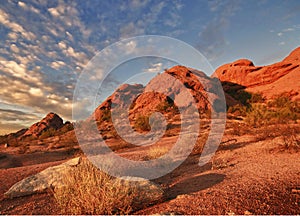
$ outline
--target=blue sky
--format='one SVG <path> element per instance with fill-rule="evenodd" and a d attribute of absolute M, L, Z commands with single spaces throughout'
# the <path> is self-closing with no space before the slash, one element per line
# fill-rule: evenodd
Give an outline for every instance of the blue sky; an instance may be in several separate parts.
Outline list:
<path fill-rule="evenodd" d="M 117 41 L 135 36 L 151 34 L 169 36 L 183 41 L 197 48 L 209 61 L 214 68 L 240 58 L 247 58 L 251 60 L 257 65 L 266 65 L 280 60 L 299 45 L 300 37 L 300 1 L 296 0 L 279 1 L 275 0 L 249 1 L 227 0 L 205 1 L 154 1 L 148 0 L 116 1 L 96 0 L 79 1 L 33 0 L 29 1 L 7 0 L 1 0 L 0 9 L 0 134 L 17 130 L 29 125 L 38 120 L 50 111 L 56 112 L 64 118 L 70 120 L 72 115 L 72 100 L 74 87 L 77 79 L 87 63 L 97 52 Z M 156 61 L 149 64 L 149 70 L 159 71 L 164 69 L 164 65 Z"/>

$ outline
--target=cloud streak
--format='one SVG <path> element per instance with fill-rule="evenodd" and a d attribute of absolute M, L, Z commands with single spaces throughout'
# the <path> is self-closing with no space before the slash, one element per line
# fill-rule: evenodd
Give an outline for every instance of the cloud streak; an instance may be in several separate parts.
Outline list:
<path fill-rule="evenodd" d="M 217 0 L 209 2 L 209 8 L 211 12 L 212 12 L 214 16 L 212 20 L 206 25 L 204 27 L 199 33 L 199 42 L 197 46 L 200 51 L 203 52 L 206 57 L 211 61 L 216 60 L 223 52 L 225 45 L 226 47 L 227 41 L 225 36 L 225 32 L 228 28 L 230 24 L 230 18 L 233 17 L 236 12 L 239 8 L 239 1 L 235 0 L 231 1 L 226 1 Z"/>

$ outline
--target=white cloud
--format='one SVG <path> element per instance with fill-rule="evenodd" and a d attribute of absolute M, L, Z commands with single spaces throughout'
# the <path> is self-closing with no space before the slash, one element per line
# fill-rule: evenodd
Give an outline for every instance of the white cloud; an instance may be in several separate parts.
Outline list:
<path fill-rule="evenodd" d="M 33 96 L 42 97 L 44 94 L 41 89 L 32 87 L 29 89 L 29 94 L 31 94 Z"/>
<path fill-rule="evenodd" d="M 8 38 L 9 38 L 15 41 L 17 40 L 19 36 L 18 35 L 16 32 L 11 32 L 9 33 L 8 34 Z"/>
<path fill-rule="evenodd" d="M 281 32 L 277 33 L 277 36 L 281 37 L 283 34 L 284 33 Z"/>
<path fill-rule="evenodd" d="M 64 62 L 60 61 L 55 61 L 51 63 L 51 67 L 58 70 L 59 69 L 62 67 L 64 67 L 66 64 Z"/>
<path fill-rule="evenodd" d="M 124 47 L 125 51 L 127 54 L 132 53 L 136 50 L 137 45 L 136 41 L 132 40 L 128 42 L 127 42 Z"/>
<path fill-rule="evenodd" d="M 61 49 L 63 49 L 63 50 L 67 48 L 67 46 L 65 42 L 63 41 L 62 41 L 58 43 L 58 47 Z"/>
<path fill-rule="evenodd" d="M 57 8 L 49 8 L 48 10 L 52 16 L 57 17 L 61 16 L 60 15 L 60 14 Z"/>
<path fill-rule="evenodd" d="M 80 52 L 76 52 L 73 47 L 69 46 L 67 49 L 63 50 L 63 52 L 66 56 L 75 58 L 77 60 L 81 61 L 86 62 L 87 58 L 85 54 L 86 53 Z"/>
<path fill-rule="evenodd" d="M 26 4 L 24 2 L 20 1 L 19 0 L 18 4 L 20 7 L 25 8 L 26 8 Z"/>
<path fill-rule="evenodd" d="M 142 7 L 143 7 L 149 2 L 146 0 L 134 0 L 130 1 L 130 6 L 135 9 Z"/>
<path fill-rule="evenodd" d="M 18 7 L 19 6 L 24 9 L 27 10 L 29 10 L 37 14 L 40 14 L 40 11 L 36 8 L 30 5 L 29 7 L 26 3 L 25 3 L 21 1 L 19 1 L 18 3 Z"/>
<path fill-rule="evenodd" d="M 120 30 L 121 38 L 126 38 L 130 37 L 144 34 L 145 32 L 144 28 L 140 27 L 132 22 L 129 23 L 121 28 Z"/>
<path fill-rule="evenodd" d="M 15 45 L 17 44 L 12 44 L 10 47 L 11 50 L 16 53 L 19 53 L 19 48 Z"/>
<path fill-rule="evenodd" d="M 282 30 L 284 31 L 282 32 L 288 32 L 295 31 L 295 29 L 293 28 L 287 28 Z"/>
<path fill-rule="evenodd" d="M 151 67 L 148 68 L 144 70 L 144 72 L 157 73 L 162 72 L 162 68 L 163 64 L 161 63 L 154 63 L 156 64 L 152 64 Z"/>
<path fill-rule="evenodd" d="M 1 60 L 0 63 L 0 70 L 6 74 L 7 76 L 12 77 L 19 78 L 29 83 L 36 84 L 41 82 L 41 74 L 33 71 L 29 71 L 28 72 L 27 67 L 25 64 L 21 63 L 20 64 L 14 61 L 9 61 Z"/>
<path fill-rule="evenodd" d="M 11 21 L 10 20 L 9 16 L 6 12 L 1 9 L 0 10 L 0 22 L 8 28 L 9 28 L 14 32 L 20 33 L 22 36 L 24 38 L 28 40 L 34 40 L 36 38 L 34 34 L 31 32 L 27 31 L 19 24 L 15 22 Z"/>

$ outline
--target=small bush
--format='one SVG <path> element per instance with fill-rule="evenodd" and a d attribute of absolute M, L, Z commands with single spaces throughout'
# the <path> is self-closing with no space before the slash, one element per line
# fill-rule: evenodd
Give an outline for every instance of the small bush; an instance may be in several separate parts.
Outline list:
<path fill-rule="evenodd" d="M 50 129 L 46 130 L 43 132 L 42 133 L 39 137 L 41 139 L 43 139 L 51 137 L 55 135 L 56 135 L 56 130 L 53 128 L 48 128 Z"/>
<path fill-rule="evenodd" d="M 150 160 L 158 158 L 162 156 L 168 152 L 169 150 L 169 148 L 165 146 L 154 146 L 150 148 L 147 152 L 147 156 L 146 158 Z"/>
<path fill-rule="evenodd" d="M 135 129 L 143 131 L 150 131 L 151 129 L 149 122 L 149 117 L 147 116 L 140 115 L 140 117 L 139 115 L 135 121 L 135 124 L 134 125 Z"/>
<path fill-rule="evenodd" d="M 110 121 L 111 117 L 111 111 L 109 110 L 103 110 L 102 113 L 101 117 L 101 121 Z"/>
<path fill-rule="evenodd" d="M 54 196 L 61 209 L 62 214 L 113 214 L 129 214 L 132 210 L 132 205 L 136 196 L 136 190 L 128 185 L 123 185 L 121 181 L 116 179 L 101 171 L 87 161 L 83 161 L 81 165 L 75 167 L 67 173 L 63 181 L 65 186 L 61 188 L 56 188 L 54 191 Z"/>
<path fill-rule="evenodd" d="M 237 104 L 237 105 L 229 107 L 228 112 L 228 113 L 232 114 L 236 116 L 246 116 L 247 114 L 247 107 L 243 105 Z"/>
<path fill-rule="evenodd" d="M 298 103 L 298 102 L 291 101 L 288 97 L 284 96 L 279 96 L 266 104 L 256 103 L 251 103 L 246 115 L 246 121 L 249 125 L 254 126 L 260 126 L 273 124 L 284 123 L 290 123 L 288 122 L 293 121 L 295 122 L 299 119 L 300 115 L 300 107 Z"/>
<path fill-rule="evenodd" d="M 246 118 L 246 123 L 247 123 L 252 126 L 261 126 L 267 124 L 269 121 L 270 123 L 271 114 L 265 105 L 257 104 L 253 104 L 249 112 L 247 113 Z"/>
<path fill-rule="evenodd" d="M 264 102 L 264 99 L 262 95 L 263 94 L 255 93 L 253 95 L 252 93 L 250 100 L 249 98 L 248 103 L 260 103 Z"/>
<path fill-rule="evenodd" d="M 281 134 L 283 139 L 283 146 L 285 149 L 289 149 L 300 150 L 300 149 L 299 128 L 295 127 L 290 127 L 288 124 L 288 126 L 281 130 Z"/>
<path fill-rule="evenodd" d="M 169 111 L 167 110 L 173 107 L 173 105 L 167 101 L 166 101 L 159 103 L 156 108 L 157 110 L 161 112 L 164 112 Z"/>

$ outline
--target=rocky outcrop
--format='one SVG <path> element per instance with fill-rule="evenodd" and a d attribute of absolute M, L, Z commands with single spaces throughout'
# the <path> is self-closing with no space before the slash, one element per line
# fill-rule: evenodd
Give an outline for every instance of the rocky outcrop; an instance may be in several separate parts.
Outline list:
<path fill-rule="evenodd" d="M 47 116 L 41 120 L 41 121 L 34 124 L 21 136 L 21 138 L 27 136 L 38 137 L 45 131 L 52 129 L 54 130 L 58 130 L 64 126 L 62 118 L 60 118 L 57 114 L 50 112 L 52 113 L 47 114 Z"/>
<path fill-rule="evenodd" d="M 297 48 L 290 53 L 283 61 L 284 62 L 298 62 L 299 65 L 300 59 L 300 47 Z"/>
<path fill-rule="evenodd" d="M 143 115 L 147 115 L 157 110 L 159 106 L 165 103 L 172 105 L 173 101 L 179 102 L 176 106 L 188 107 L 191 103 L 187 101 L 186 92 L 182 89 L 187 89 L 193 97 L 198 108 L 203 111 L 210 109 L 211 105 L 208 100 L 208 95 L 212 98 L 213 102 L 218 99 L 218 95 L 221 90 L 216 88 L 218 80 L 207 76 L 203 72 L 182 66 L 175 66 L 156 76 L 144 87 L 138 84 L 134 85 L 125 84 L 120 87 L 104 102 L 94 111 L 94 116 L 97 121 L 101 120 L 105 114 L 104 110 L 109 110 L 116 104 L 123 109 L 125 102 L 132 101 L 130 108 L 130 116 Z M 155 90 L 160 90 L 164 92 L 162 94 Z M 174 80 L 178 80 L 179 82 L 174 82 Z"/>
<path fill-rule="evenodd" d="M 81 159 L 81 158 L 77 157 L 57 166 L 50 167 L 37 174 L 24 179 L 14 185 L 5 193 L 5 197 L 12 198 L 24 196 L 42 192 L 46 191 L 48 189 L 59 187 L 63 186 L 63 180 L 64 174 L 66 174 L 72 167 L 76 166 L 80 163 Z"/>
<path fill-rule="evenodd" d="M 65 185 L 63 179 L 66 174 L 76 167 L 82 162 L 82 158 L 78 157 L 70 160 L 60 165 L 56 166 L 50 167 L 44 170 L 37 174 L 24 179 L 14 185 L 4 194 L 6 198 L 12 198 L 25 196 L 44 192 L 50 189 L 61 188 Z M 146 179 L 135 177 L 125 176 L 127 177 L 117 178 L 111 181 L 122 181 L 116 185 L 126 186 L 127 185 L 135 190 L 137 195 L 135 198 L 133 205 L 140 208 L 153 204 L 162 200 L 164 192 L 162 188 L 158 185 Z"/>
<path fill-rule="evenodd" d="M 134 98 L 144 90 L 144 86 L 140 84 L 131 85 L 129 84 L 123 84 L 110 96 L 100 105 L 96 108 L 93 114 L 88 120 L 94 119 L 98 121 L 100 121 L 105 118 L 105 115 L 107 115 L 105 111 L 109 110 L 117 104 L 123 109 L 126 103 L 126 102 L 134 100 Z"/>
<path fill-rule="evenodd" d="M 299 92 L 300 88 L 300 47 L 291 52 L 291 54 L 282 61 L 271 65 L 265 66 L 256 66 L 250 61 L 246 59 L 238 60 L 232 63 L 226 64 L 219 67 L 211 77 L 217 77 L 224 84 L 224 88 L 228 88 L 227 84 L 230 83 L 236 84 L 242 86 L 247 91 L 256 93 L 260 93 L 267 98 L 271 98 L 277 95 L 281 94 L 285 92 Z M 291 93 L 294 99 L 300 98 L 299 94 L 295 94 Z"/>

